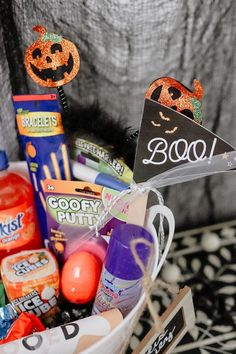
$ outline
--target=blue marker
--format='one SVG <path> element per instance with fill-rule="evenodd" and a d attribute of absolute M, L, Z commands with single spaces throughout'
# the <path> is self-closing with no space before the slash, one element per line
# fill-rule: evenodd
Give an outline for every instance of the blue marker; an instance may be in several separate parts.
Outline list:
<path fill-rule="evenodd" d="M 129 185 L 122 181 L 110 175 L 104 173 L 100 173 L 92 168 L 89 167 L 76 161 L 71 161 L 72 163 L 72 172 L 75 178 L 84 181 L 97 184 L 109 188 L 119 191 L 125 190 L 125 189 L 129 188 Z"/>

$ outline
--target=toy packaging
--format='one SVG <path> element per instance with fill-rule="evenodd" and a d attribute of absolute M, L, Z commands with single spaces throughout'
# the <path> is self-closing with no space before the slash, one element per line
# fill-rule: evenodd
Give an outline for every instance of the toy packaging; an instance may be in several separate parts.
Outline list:
<path fill-rule="evenodd" d="M 106 148 L 99 146 L 93 142 L 80 138 L 74 138 L 70 143 L 69 147 L 73 159 L 77 161 L 102 173 L 106 173 L 116 177 L 128 184 L 130 184 L 132 180 L 132 172 L 123 160 L 114 158 L 113 159 L 112 155 Z"/>
<path fill-rule="evenodd" d="M 106 188 L 93 184 L 85 182 L 59 181 L 57 180 L 44 180 L 44 191 L 47 209 L 48 238 L 47 243 L 49 247 L 56 255 L 60 262 L 68 258 L 70 254 L 74 252 L 83 245 L 83 249 L 85 249 L 87 242 L 94 244 L 90 249 L 96 252 L 97 247 L 102 248 L 105 241 L 100 238 L 95 240 L 95 232 L 86 236 L 98 220 L 100 215 L 114 195 L 118 195 L 117 191 Z M 99 229 L 99 233 L 104 236 L 109 235 L 114 227 L 125 222 L 127 216 L 128 206 L 126 202 L 126 207 L 121 212 L 117 213 L 115 209 L 112 210 L 109 222 Z"/>
<path fill-rule="evenodd" d="M 50 94 L 48 95 L 29 95 L 13 96 L 13 101 L 16 114 L 16 119 L 22 146 L 28 166 L 32 184 L 35 192 L 35 199 L 41 230 L 42 238 L 46 237 L 47 232 L 45 208 L 45 203 L 42 191 L 42 181 L 46 178 L 66 179 L 71 180 L 71 172 L 69 160 L 65 143 L 64 130 L 62 124 L 62 119 L 59 105 L 56 94 Z"/>

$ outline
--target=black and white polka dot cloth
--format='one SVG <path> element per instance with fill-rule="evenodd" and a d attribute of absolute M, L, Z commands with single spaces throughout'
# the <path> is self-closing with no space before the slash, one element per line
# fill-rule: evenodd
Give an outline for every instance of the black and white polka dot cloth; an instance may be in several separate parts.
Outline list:
<path fill-rule="evenodd" d="M 232 354 L 236 353 L 236 221 L 229 222 L 193 230 L 183 232 L 175 235 L 165 268 L 163 270 L 162 277 L 172 280 L 176 277 L 177 282 L 180 287 L 187 285 L 192 289 L 194 305 L 196 314 L 196 322 L 194 327 L 187 333 L 173 353 L 200 354 Z M 131 353 L 132 351 L 149 330 L 152 324 L 149 313 L 145 311 L 136 327 L 131 339 L 127 353 Z M 152 298 L 154 305 L 159 313 L 163 313 L 171 300 L 171 296 L 162 289 L 155 289 L 152 294 Z"/>

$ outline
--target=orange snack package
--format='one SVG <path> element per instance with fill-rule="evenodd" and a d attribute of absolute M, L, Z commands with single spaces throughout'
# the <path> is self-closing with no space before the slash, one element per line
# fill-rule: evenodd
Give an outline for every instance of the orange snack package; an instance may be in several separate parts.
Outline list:
<path fill-rule="evenodd" d="M 40 250 L 24 251 L 3 259 L 1 269 L 1 274 L 5 289 L 9 300 L 19 313 L 24 312 L 28 312 L 36 315 L 42 319 L 53 316 L 57 310 L 57 299 L 59 295 L 59 272 L 57 263 L 53 255 L 47 249 L 38 249 Z"/>
<path fill-rule="evenodd" d="M 0 345 L 19 339 L 32 334 L 32 333 L 37 331 L 38 332 L 44 331 L 46 329 L 44 325 L 43 325 L 38 317 L 32 314 L 26 313 L 21 313 L 11 326 L 8 332 L 6 337 L 4 339 L 0 340 Z"/>

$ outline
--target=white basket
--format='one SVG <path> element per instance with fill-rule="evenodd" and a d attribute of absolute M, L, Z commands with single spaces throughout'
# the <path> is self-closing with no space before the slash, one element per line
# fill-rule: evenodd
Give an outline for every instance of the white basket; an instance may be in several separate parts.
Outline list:
<path fill-rule="evenodd" d="M 138 319 L 137 317 L 140 309 L 143 305 L 145 298 L 143 293 L 139 301 L 133 309 L 127 316 L 112 332 L 84 351 L 83 350 L 83 354 L 120 354 L 120 351 L 127 339 L 127 335 L 131 335 L 131 330 L 134 324 Z M 156 233 L 155 229 L 153 226 L 153 221 L 156 215 L 159 213 L 165 216 L 168 222 L 169 226 L 169 233 L 166 237 L 166 242 L 165 249 L 162 256 L 158 262 L 158 258 L 159 250 L 158 244 L 156 241 L 156 255 L 154 263 L 152 275 L 152 279 L 155 279 L 159 273 L 162 266 L 165 260 L 170 247 L 174 232 L 174 218 L 172 212 L 167 207 L 158 205 L 149 209 L 146 220 L 146 226 L 152 234 Z M 26 163 L 20 162 L 15 162 L 10 164 L 10 170 L 19 173 L 23 176 L 28 177 Z M 57 354 L 62 354 L 66 353 L 66 342 L 65 346 L 60 353 L 57 350 Z M 157 236 L 155 239 L 157 240 Z"/>

